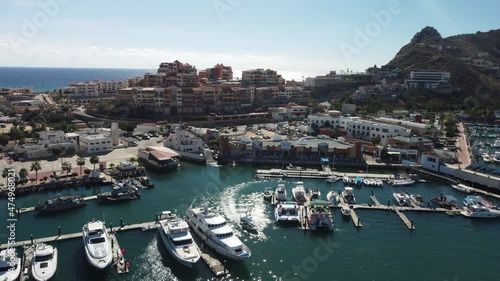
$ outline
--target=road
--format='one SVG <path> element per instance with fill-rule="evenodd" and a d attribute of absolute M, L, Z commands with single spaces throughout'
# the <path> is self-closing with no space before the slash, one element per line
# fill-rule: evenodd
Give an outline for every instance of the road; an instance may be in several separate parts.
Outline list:
<path fill-rule="evenodd" d="M 469 166 L 471 163 L 470 153 L 466 138 L 466 132 L 462 122 L 460 122 L 457 126 L 459 131 L 459 135 L 458 139 L 459 147 L 458 156 L 461 167 L 465 168 Z"/>

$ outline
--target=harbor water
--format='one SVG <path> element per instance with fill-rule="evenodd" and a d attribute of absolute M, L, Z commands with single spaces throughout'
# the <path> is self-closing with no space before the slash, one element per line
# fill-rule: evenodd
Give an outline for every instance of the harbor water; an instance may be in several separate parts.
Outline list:
<path fill-rule="evenodd" d="M 234 166 L 220 167 L 182 162 L 180 170 L 162 174 L 148 174 L 155 184 L 154 188 L 142 191 L 142 197 L 138 200 L 115 204 L 100 204 L 90 200 L 85 208 L 43 216 L 32 213 L 22 214 L 16 224 L 16 241 L 29 240 L 31 234 L 35 238 L 56 235 L 60 226 L 62 234 L 80 232 L 83 225 L 92 219 L 104 219 L 108 225 L 118 226 L 122 217 L 125 224 L 154 221 L 156 213 L 166 209 L 183 215 L 195 198 L 194 206 L 200 206 L 203 200 L 210 206 L 218 209 L 229 221 L 236 233 L 252 249 L 252 257 L 244 263 L 224 262 L 230 273 L 223 280 L 333 280 L 337 281 L 386 280 L 497 280 L 500 272 L 497 267 L 500 260 L 500 219 L 488 220 L 468 219 L 461 216 L 449 216 L 443 213 L 406 212 L 408 218 L 414 220 L 416 230 L 409 231 L 394 212 L 375 210 L 357 210 L 363 226 L 357 230 L 351 221 L 342 218 L 339 209 L 333 209 L 335 228 L 333 232 L 319 232 L 305 231 L 295 227 L 279 227 L 274 223 L 273 207 L 263 200 L 262 192 L 265 187 L 276 187 L 278 179 L 258 179 L 254 177 L 256 167 L 246 166 Z M 118 232 L 117 237 L 121 247 L 125 250 L 125 257 L 131 266 L 129 274 L 119 275 L 112 268 L 99 273 L 87 264 L 81 239 L 66 240 L 55 243 L 59 250 L 58 268 L 54 280 L 208 280 L 214 278 L 208 266 L 201 260 L 191 270 L 180 265 L 166 252 L 157 231 L 132 231 Z M 403 191 L 422 195 L 427 200 L 442 193 L 454 195 L 460 202 L 466 195 L 452 189 L 448 183 L 435 181 L 407 187 L 358 187 L 354 189 L 357 203 L 369 203 L 372 190 L 381 204 L 395 204 L 392 193 Z M 343 189 L 343 182 L 331 184 L 319 179 L 303 179 L 306 188 L 318 187 L 324 200 L 328 191 Z M 29 207 L 54 197 L 57 193 L 42 193 L 16 198 L 15 203 L 18 207 Z M 259 235 L 251 235 L 240 229 L 239 220 L 247 211 L 251 213 L 259 229 Z M 60 194 L 90 195 L 110 188 L 104 187 L 71 189 Z M 297 179 L 290 179 L 285 182 L 289 198 Z M 2 227 L 1 240 L 5 244 L 8 230 Z M 1 212 L 2 221 L 7 222 L 7 212 Z M 2 199 L 0 203 L 7 209 L 7 200 Z M 487 198 L 499 205 L 499 200 Z"/>

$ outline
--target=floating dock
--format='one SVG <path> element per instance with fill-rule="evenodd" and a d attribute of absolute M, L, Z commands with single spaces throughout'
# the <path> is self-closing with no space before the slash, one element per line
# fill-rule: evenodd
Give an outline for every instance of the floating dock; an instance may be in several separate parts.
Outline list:
<path fill-rule="evenodd" d="M 202 258 L 213 272 L 216 276 L 220 276 L 226 274 L 226 272 L 225 268 L 221 262 L 217 259 L 213 258 L 213 257 L 206 253 L 202 253 L 201 256 Z"/>
<path fill-rule="evenodd" d="M 398 216 L 403 222 L 407 227 L 408 229 L 413 230 L 415 229 L 415 227 L 412 220 L 411 222 L 404 213 L 396 208 L 394 208 L 395 211 Z"/>
<path fill-rule="evenodd" d="M 126 262 L 121 248 L 116 237 L 115 233 L 114 232 L 109 235 L 112 244 L 113 262 L 115 268 L 117 272 L 117 273 L 121 274 L 124 273 L 128 273 L 129 269 L 126 265 Z"/>
<path fill-rule="evenodd" d="M 31 246 L 29 246 L 23 247 L 23 254 L 21 264 L 21 272 L 19 278 L 22 281 L 28 278 L 29 278 L 29 274 L 32 261 L 33 257 L 34 257 L 35 245 Z"/>
<path fill-rule="evenodd" d="M 372 201 L 373 201 L 376 206 L 380 206 L 381 205 L 377 198 L 375 196 L 371 195 L 370 197 Z"/>

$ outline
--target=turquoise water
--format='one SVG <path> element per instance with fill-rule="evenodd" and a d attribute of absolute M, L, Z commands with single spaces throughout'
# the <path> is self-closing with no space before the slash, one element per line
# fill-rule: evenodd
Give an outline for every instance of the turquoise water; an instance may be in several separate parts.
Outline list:
<path fill-rule="evenodd" d="M 230 275 L 225 279 L 238 280 L 409 280 L 498 280 L 499 272 L 497 267 L 500 260 L 500 220 L 471 220 L 460 216 L 452 217 L 438 213 L 407 213 L 408 218 L 415 220 L 416 231 L 410 232 L 393 212 L 370 210 L 357 211 L 364 227 L 356 229 L 351 221 L 342 219 L 339 210 L 332 210 L 335 217 L 335 230 L 331 233 L 306 232 L 297 228 L 277 227 L 273 221 L 273 208 L 264 202 L 260 192 L 267 186 L 276 186 L 277 180 L 262 180 L 254 178 L 255 167 L 218 167 L 197 165 L 183 162 L 181 170 L 161 175 L 149 174 L 157 187 L 142 192 L 142 199 L 117 205 L 101 205 L 93 200 L 84 208 L 51 216 L 38 216 L 32 213 L 22 215 L 17 223 L 16 240 L 28 240 L 31 233 L 36 237 L 55 235 L 60 225 L 63 233 L 79 232 L 84 224 L 93 218 L 105 219 L 108 224 L 118 225 L 121 217 L 127 224 L 154 220 L 155 211 L 169 210 L 184 213 L 194 198 L 198 198 L 194 205 L 200 203 L 202 196 L 212 207 L 218 207 L 252 251 L 252 258 L 244 263 L 226 262 Z M 95 272 L 86 262 L 81 239 L 58 242 L 59 256 L 58 270 L 53 280 L 207 280 L 214 277 L 202 260 L 191 270 L 178 265 L 167 253 L 158 239 L 157 232 L 128 231 L 117 235 L 121 247 L 126 250 L 125 257 L 131 264 L 131 271 L 126 275 L 117 276 L 112 269 L 102 272 Z M 433 182 L 403 189 L 411 193 L 418 193 L 428 199 L 441 193 L 455 195 L 460 201 L 466 196 L 453 190 L 447 183 Z M 355 188 L 357 203 L 370 203 L 371 190 L 383 205 L 389 200 L 394 204 L 392 193 L 401 189 L 392 187 L 376 188 Z M 239 218 L 250 208 L 262 234 L 252 236 L 242 231 L 238 224 Z M 45 193 L 16 199 L 16 204 L 21 207 L 32 206 L 55 195 Z M 305 186 L 320 188 L 323 198 L 332 187 L 322 180 L 304 179 Z M 72 194 L 93 194 L 99 189 L 71 189 Z M 290 196 L 295 180 L 288 180 L 286 186 Z M 333 190 L 343 189 L 343 183 L 334 183 Z M 6 215 L 3 211 L 1 220 L 6 221 Z M 0 203 L 7 207 L 7 201 L 3 199 Z M 5 243 L 5 232 L 1 240 Z"/>

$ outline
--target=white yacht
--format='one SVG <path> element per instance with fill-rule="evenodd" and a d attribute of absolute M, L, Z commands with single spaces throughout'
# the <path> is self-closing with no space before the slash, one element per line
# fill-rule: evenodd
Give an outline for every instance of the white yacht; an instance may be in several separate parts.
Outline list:
<path fill-rule="evenodd" d="M 328 201 L 333 205 L 337 205 L 339 202 L 338 194 L 337 193 L 333 191 L 329 191 L 326 197 L 327 197 L 327 201 Z"/>
<path fill-rule="evenodd" d="M 345 203 L 350 204 L 355 204 L 356 202 L 352 187 L 345 187 L 341 194 L 342 198 L 344 199 Z"/>
<path fill-rule="evenodd" d="M 12 281 L 17 280 L 20 274 L 21 270 L 21 259 L 16 256 L 15 249 L 10 252 L 7 250 L 2 250 L 0 253 L 0 280 L 5 281 Z"/>
<path fill-rule="evenodd" d="M 387 182 L 391 185 L 396 186 L 406 186 L 411 185 L 415 183 L 415 180 L 411 179 L 407 178 L 409 179 L 396 179 L 390 180 Z"/>
<path fill-rule="evenodd" d="M 280 202 L 277 206 L 275 210 L 275 219 L 277 223 L 285 223 L 283 222 L 295 224 L 300 224 L 300 215 L 298 206 L 296 202 Z"/>
<path fill-rule="evenodd" d="M 191 228 L 207 245 L 218 253 L 232 260 L 241 261 L 247 260 L 251 255 L 251 251 L 239 238 L 234 235 L 233 230 L 222 216 L 218 214 L 209 208 L 205 207 L 206 208 L 193 208 L 188 213 L 188 219 L 187 221 Z"/>
<path fill-rule="evenodd" d="M 300 204 L 304 204 L 306 201 L 306 194 L 304 186 L 304 184 L 302 181 L 298 181 L 300 182 L 297 182 L 296 187 L 292 189 L 293 196 L 294 200 L 298 202 Z"/>
<path fill-rule="evenodd" d="M 170 255 L 176 259 L 181 264 L 188 267 L 192 267 L 201 257 L 201 252 L 197 245 L 194 241 L 189 230 L 189 226 L 186 221 L 167 211 L 163 213 L 167 219 L 160 221 L 159 231 L 162 241 Z"/>
<path fill-rule="evenodd" d="M 471 205 L 463 208 L 463 209 L 460 213 L 464 216 L 468 217 L 481 218 L 496 218 L 500 217 L 500 210 L 491 209 L 484 206 L 478 205 Z"/>
<path fill-rule="evenodd" d="M 31 266 L 31 274 L 32 278 L 38 281 L 44 281 L 48 280 L 53 277 L 56 271 L 57 267 L 57 261 L 58 253 L 57 248 L 46 244 L 40 243 L 35 246 L 34 255 Z"/>
<path fill-rule="evenodd" d="M 83 240 L 85 248 L 86 257 L 90 265 L 97 269 L 105 269 L 111 264 L 113 259 L 111 242 L 105 227 L 104 223 L 100 221 L 93 221 L 83 226 L 82 230 L 83 234 Z"/>
<path fill-rule="evenodd" d="M 276 195 L 276 199 L 279 201 L 286 201 L 287 199 L 287 194 L 285 186 L 285 184 L 279 183 L 275 191 Z"/>
<path fill-rule="evenodd" d="M 393 196 L 397 203 L 401 206 L 409 206 L 410 204 L 410 197 L 408 194 L 401 192 L 397 193 L 393 193 Z"/>
<path fill-rule="evenodd" d="M 425 201 L 421 195 L 416 194 L 412 194 L 411 196 L 410 194 L 410 202 L 414 204 L 416 206 L 421 207 L 425 207 L 426 205 Z"/>
<path fill-rule="evenodd" d="M 483 162 L 488 163 L 490 163 L 492 160 L 489 154 L 485 152 L 486 153 L 482 153 L 481 156 L 483 160 Z"/>

